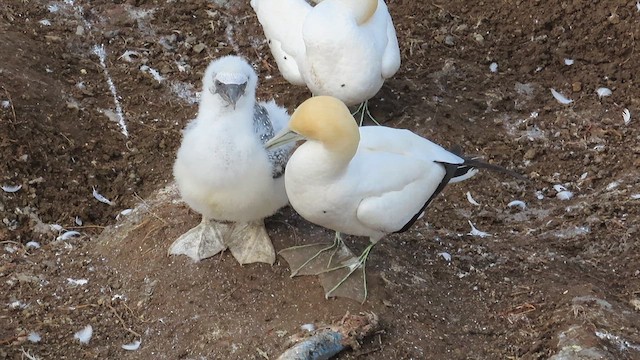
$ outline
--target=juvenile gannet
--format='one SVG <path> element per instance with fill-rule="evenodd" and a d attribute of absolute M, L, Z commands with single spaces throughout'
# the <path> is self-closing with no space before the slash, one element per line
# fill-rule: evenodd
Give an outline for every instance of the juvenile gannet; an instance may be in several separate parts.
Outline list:
<path fill-rule="evenodd" d="M 275 252 L 264 227 L 263 218 L 271 215 L 288 202 L 284 186 L 283 171 L 292 146 L 268 151 L 262 145 L 286 125 L 289 117 L 285 109 L 277 106 L 274 101 L 257 103 L 255 97 L 257 78 L 255 71 L 243 58 L 236 56 L 226 56 L 211 62 L 205 72 L 197 117 L 186 127 L 174 167 L 174 176 L 182 198 L 194 210 L 202 215 L 202 222 L 178 238 L 169 249 L 169 254 L 184 254 L 197 261 L 214 255 L 228 248 L 239 263 L 263 262 L 271 264 L 275 261 Z"/>
<path fill-rule="evenodd" d="M 365 268 L 367 257 L 374 245 L 387 234 L 406 231 L 423 213 L 431 201 L 450 183 L 465 180 L 477 173 L 477 167 L 496 167 L 478 161 L 465 159 L 409 131 L 380 126 L 358 127 L 348 109 L 340 100 L 325 95 L 307 99 L 294 112 L 287 127 L 265 144 L 267 150 L 298 140 L 307 140 L 294 151 L 286 166 L 285 185 L 291 206 L 308 221 L 338 232 L 333 245 L 317 244 L 289 248 L 279 252 L 291 266 L 292 276 L 319 274 L 326 297 L 339 296 L 348 297 L 363 302 L 367 296 Z M 369 237 L 370 243 L 358 258 L 354 257 L 339 238 L 339 233 Z"/>
<path fill-rule="evenodd" d="M 382 87 L 384 80 L 395 74 L 400 67 L 400 53 L 394 25 L 384 0 L 333 0 L 315 1 L 318 5 L 312 6 L 305 0 L 251 0 L 251 4 L 262 26 L 270 48 L 281 73 L 286 80 L 295 85 L 306 85 L 313 95 L 332 95 L 350 106 L 360 104 L 361 120 L 365 113 L 369 114 L 366 104 Z"/>

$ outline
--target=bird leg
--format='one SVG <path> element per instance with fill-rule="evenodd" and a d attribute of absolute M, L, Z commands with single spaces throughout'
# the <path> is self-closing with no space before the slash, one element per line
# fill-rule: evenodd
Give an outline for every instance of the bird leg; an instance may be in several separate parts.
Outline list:
<path fill-rule="evenodd" d="M 279 253 L 289 265 L 291 270 L 291 277 L 302 275 L 316 275 L 339 264 L 346 259 L 353 258 L 353 255 L 343 242 L 340 233 L 336 231 L 336 235 L 333 243 L 317 243 L 291 247 L 280 251 Z"/>
<path fill-rule="evenodd" d="M 201 223 L 179 237 L 170 247 L 168 251 L 169 255 L 187 255 L 195 261 L 199 261 L 212 256 L 220 252 L 224 251 L 227 247 L 224 240 L 233 230 L 234 224 L 228 223 L 223 223 L 208 219 L 203 217 Z"/>
<path fill-rule="evenodd" d="M 340 265 L 326 270 L 318 274 L 320 279 L 321 284 L 325 290 L 325 297 L 328 298 L 333 296 L 338 297 L 346 297 L 364 303 L 368 294 L 366 276 L 366 261 L 375 243 L 371 243 L 365 249 L 358 258 L 352 257 L 343 261 Z"/>
<path fill-rule="evenodd" d="M 265 228 L 264 221 L 262 219 L 244 223 L 236 223 L 236 224 L 226 244 L 229 248 L 232 254 L 240 264 L 244 264 L 258 262 L 273 264 L 276 256 L 274 248 Z"/>
<path fill-rule="evenodd" d="M 370 119 L 377 125 L 380 126 L 380 124 L 372 115 L 369 110 L 368 104 L 368 100 L 363 101 L 358 107 L 352 114 L 352 116 L 358 114 L 356 113 L 360 113 L 360 119 L 359 126 L 363 126 L 362 125 L 364 121 L 365 115 Z"/>

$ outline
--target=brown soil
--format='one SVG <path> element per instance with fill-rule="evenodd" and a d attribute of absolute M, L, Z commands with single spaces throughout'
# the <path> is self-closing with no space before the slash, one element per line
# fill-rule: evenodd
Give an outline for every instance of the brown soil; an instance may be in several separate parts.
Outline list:
<path fill-rule="evenodd" d="M 371 311 L 379 315 L 381 331 L 365 340 L 359 349 L 342 353 L 337 358 L 404 359 L 640 359 L 640 198 L 640 121 L 639 63 L 635 45 L 640 36 L 640 12 L 633 1 L 580 2 L 504 1 L 499 3 L 389 1 L 403 55 L 403 66 L 371 102 L 376 116 L 390 126 L 410 129 L 445 146 L 461 145 L 466 152 L 526 174 L 528 183 L 485 172 L 464 183 L 453 185 L 433 203 L 427 216 L 406 234 L 390 236 L 375 249 L 369 262 L 370 297 L 364 305 L 343 299 L 325 300 L 316 277 L 289 278 L 286 264 L 239 266 L 228 253 L 195 264 L 182 257 L 166 257 L 167 247 L 176 237 L 199 221 L 199 216 L 174 199 L 170 190 L 171 168 L 183 126 L 197 113 L 193 98 L 207 63 L 218 56 L 237 52 L 250 60 L 261 73 L 260 98 L 273 98 L 290 109 L 310 95 L 306 89 L 289 86 L 278 73 L 248 2 L 192 0 L 67 1 L 19 0 L 0 3 L 0 185 L 23 185 L 19 192 L 0 192 L 0 358 L 81 359 L 274 359 L 286 349 L 288 337 L 299 332 L 303 323 L 332 323 L 347 313 Z M 288 208 L 266 221 L 277 250 L 298 243 L 332 239 L 331 232 L 310 225 Z M 48 223 L 81 232 L 82 236 L 60 241 Z M 90 343 L 82 346 L 72 335 L 89 324 L 95 331 Z M 115 101 L 107 80 L 112 80 L 129 136 L 122 135 Z M 563 185 L 576 195 L 566 202 L 557 198 L 553 185 Z M 551 96 L 552 87 L 575 101 L 563 106 Z M 120 346 L 142 338 L 140 350 L 127 352 Z M 97 201 L 92 195 L 93 188 L 115 203 L 111 206 Z M 491 237 L 471 236 L 468 220 Z M 93 47 L 104 45 L 106 73 Z M 527 210 L 506 207 L 515 199 L 527 202 Z M 611 88 L 613 96 L 598 98 L 595 88 Z M 118 212 L 138 205 L 133 214 L 116 219 Z M 33 344 L 25 336 L 36 331 L 43 339 Z M 621 112 L 629 108 L 632 122 L 625 126 Z M 349 238 L 355 248 L 363 248 L 364 239 Z M 72 285 L 67 279 L 88 279 L 86 285 Z M 149 69 L 158 71 L 164 80 L 156 81 Z M 480 205 L 466 201 L 468 191 Z M 498 63 L 498 72 L 488 70 L 492 62 Z M 39 242 L 40 248 L 27 247 L 29 241 Z M 125 51 L 135 51 L 128 62 Z"/>

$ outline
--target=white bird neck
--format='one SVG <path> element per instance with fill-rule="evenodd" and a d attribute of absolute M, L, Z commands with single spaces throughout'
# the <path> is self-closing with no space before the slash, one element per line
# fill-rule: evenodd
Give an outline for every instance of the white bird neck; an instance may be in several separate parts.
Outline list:
<path fill-rule="evenodd" d="M 361 25 L 367 22 L 373 15 L 377 9 L 378 4 L 378 0 L 341 0 L 344 5 L 351 10 L 355 18 L 358 25 Z"/>
<path fill-rule="evenodd" d="M 305 167 L 302 172 L 319 179 L 333 178 L 344 173 L 353 157 L 353 154 L 334 150 L 317 141 L 312 140 L 308 140 L 297 149 L 291 157 L 290 164 L 295 164 L 298 162 L 293 158 L 301 158 L 300 164 Z"/>

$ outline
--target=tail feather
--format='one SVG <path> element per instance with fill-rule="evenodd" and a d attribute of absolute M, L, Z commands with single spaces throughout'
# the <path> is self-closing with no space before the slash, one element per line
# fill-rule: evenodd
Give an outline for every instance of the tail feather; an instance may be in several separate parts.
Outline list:
<path fill-rule="evenodd" d="M 460 156 L 464 159 L 464 163 L 459 167 L 459 171 L 463 171 L 464 169 L 469 167 L 474 169 L 477 173 L 478 169 L 485 169 L 496 172 L 505 174 L 513 177 L 520 180 L 527 180 L 527 178 L 520 174 L 514 171 L 510 170 L 498 165 L 488 163 L 483 161 L 476 158 L 468 158 Z"/>
<path fill-rule="evenodd" d="M 458 145 L 454 145 L 449 151 L 464 159 L 464 163 L 459 166 L 450 183 L 453 183 L 465 180 L 471 177 L 477 173 L 479 169 L 485 169 L 509 175 L 520 180 L 528 180 L 523 176 L 516 172 L 497 165 L 487 163 L 474 157 L 467 157 L 462 154 L 462 148 Z M 473 172 L 474 173 L 469 175 L 469 172 Z"/>

